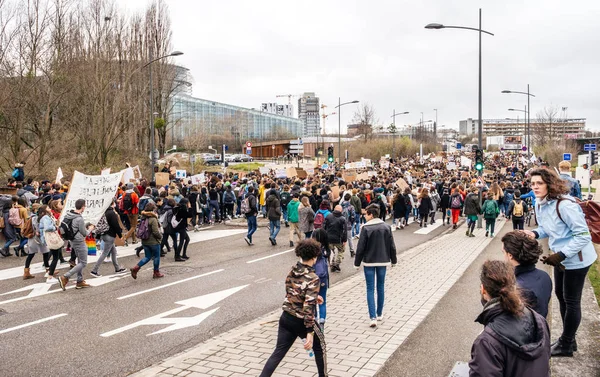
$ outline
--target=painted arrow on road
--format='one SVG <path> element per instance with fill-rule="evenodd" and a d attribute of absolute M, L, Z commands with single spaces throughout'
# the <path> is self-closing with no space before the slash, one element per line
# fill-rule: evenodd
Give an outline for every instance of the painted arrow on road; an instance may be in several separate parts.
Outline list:
<path fill-rule="evenodd" d="M 174 303 L 182 306 L 151 317 L 100 335 L 102 337 L 109 337 L 141 326 L 152 325 L 164 325 L 169 324 L 172 325 L 147 335 L 148 336 L 172 331 L 190 327 L 197 326 L 203 321 L 219 309 L 219 307 L 192 317 L 185 317 L 165 318 L 171 315 L 178 313 L 191 308 L 207 309 L 230 296 L 247 287 L 249 285 L 244 285 L 204 295 Z"/>

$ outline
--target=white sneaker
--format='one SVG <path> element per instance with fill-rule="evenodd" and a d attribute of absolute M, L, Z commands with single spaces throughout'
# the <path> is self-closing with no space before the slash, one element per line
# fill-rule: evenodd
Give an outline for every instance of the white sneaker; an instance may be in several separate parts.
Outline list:
<path fill-rule="evenodd" d="M 371 319 L 370 322 L 370 326 L 371 328 L 375 328 L 377 325 L 377 320 L 375 319 Z"/>
<path fill-rule="evenodd" d="M 383 320 L 383 315 L 377 317 L 377 321 L 379 321 L 379 322 Z"/>
<path fill-rule="evenodd" d="M 49 276 L 49 272 L 46 272 L 44 276 L 44 278 L 49 278 L 50 274 Z"/>
<path fill-rule="evenodd" d="M 56 278 L 52 277 L 53 278 L 48 278 L 46 281 L 47 284 L 53 284 L 58 283 L 58 280 Z"/>

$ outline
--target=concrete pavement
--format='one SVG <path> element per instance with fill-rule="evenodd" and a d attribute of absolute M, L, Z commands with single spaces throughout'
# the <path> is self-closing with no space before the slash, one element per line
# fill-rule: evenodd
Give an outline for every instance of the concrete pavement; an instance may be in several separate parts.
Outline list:
<path fill-rule="evenodd" d="M 427 316 L 435 306 L 491 241 L 480 232 L 478 237 L 471 238 L 464 236 L 464 226 L 455 231 L 416 246 L 400 256 L 398 266 L 388 272 L 386 280 L 386 308 L 384 312 L 384 319 L 376 329 L 369 328 L 365 294 L 364 275 L 358 274 L 330 288 L 328 295 L 328 320 L 325 331 L 330 376 L 374 376 L 390 357 Z M 266 360 L 274 349 L 277 332 L 277 320 L 281 313 L 279 309 L 259 319 L 209 340 L 172 358 L 167 359 L 133 375 L 137 377 L 182 375 L 189 376 L 255 376 L 259 374 Z M 315 376 L 317 371 L 313 360 L 308 358 L 299 340 L 280 365 L 276 375 Z M 496 225 L 499 233 L 505 223 L 501 218 Z"/>

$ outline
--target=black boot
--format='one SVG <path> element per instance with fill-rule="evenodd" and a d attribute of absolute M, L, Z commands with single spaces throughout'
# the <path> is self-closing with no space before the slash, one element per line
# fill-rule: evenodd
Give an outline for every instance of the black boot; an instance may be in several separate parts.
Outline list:
<path fill-rule="evenodd" d="M 566 343 L 562 338 L 558 338 L 560 339 L 551 347 L 551 357 L 573 357 L 574 347 L 574 342 Z"/>
<path fill-rule="evenodd" d="M 576 338 L 573 342 L 573 351 L 575 352 L 579 351 L 578 350 Z M 559 342 L 558 340 L 556 341 L 550 345 L 552 346 L 550 347 L 553 347 Z"/>
<path fill-rule="evenodd" d="M 136 255 L 139 259 L 140 258 L 140 254 L 143 249 L 143 247 L 141 246 L 139 247 L 138 247 L 134 250 L 136 250 Z"/>

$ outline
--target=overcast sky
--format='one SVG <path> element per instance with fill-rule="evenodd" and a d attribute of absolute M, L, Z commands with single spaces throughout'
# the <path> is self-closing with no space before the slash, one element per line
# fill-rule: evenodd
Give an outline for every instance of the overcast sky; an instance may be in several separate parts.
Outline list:
<path fill-rule="evenodd" d="M 525 108 L 526 96 L 499 93 L 504 89 L 526 91 L 528 82 L 536 98 L 532 98 L 532 120 L 544 106 L 556 106 L 562 116 L 561 107 L 568 107 L 567 117 L 587 118 L 587 128 L 600 132 L 600 0 L 467 0 L 325 1 L 167 0 L 173 25 L 173 47 L 186 53 L 174 61 L 189 68 L 194 79 L 193 96 L 256 109 L 264 102 L 287 103 L 287 98 L 276 99 L 275 95 L 315 92 L 330 113 L 340 97 L 343 102 L 357 99 L 372 105 L 381 124 L 390 125 L 392 111 L 411 113 L 396 119 L 398 125 L 418 122 L 423 111 L 425 120 L 435 119 L 434 107 L 438 109 L 438 124 L 457 129 L 459 120 L 477 116 L 478 34 L 474 31 L 450 29 L 426 30 L 423 26 L 432 22 L 461 26 L 478 27 L 478 8 L 483 10 L 483 28 L 496 36 L 483 35 L 483 118 L 501 119 L 522 114 L 507 111 L 508 108 Z M 122 7 L 131 11 L 144 8 L 148 0 L 116 0 Z M 342 127 L 352 120 L 357 105 L 347 105 L 342 108 Z M 337 131 L 337 114 L 327 119 L 327 131 Z M 297 98 L 291 102 L 297 107 Z"/>

